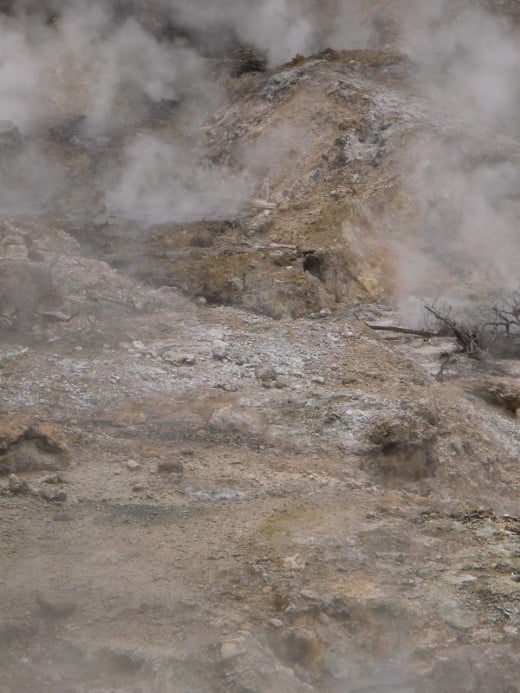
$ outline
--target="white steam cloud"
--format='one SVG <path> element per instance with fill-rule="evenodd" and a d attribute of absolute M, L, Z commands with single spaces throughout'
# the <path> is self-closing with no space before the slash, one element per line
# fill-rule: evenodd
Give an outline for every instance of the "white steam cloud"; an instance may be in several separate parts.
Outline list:
<path fill-rule="evenodd" d="M 22 133 L 26 143 L 22 153 L 0 152 L 0 206 L 3 213 L 36 208 L 47 209 L 57 200 L 68 176 L 42 147 L 41 136 L 54 126 L 74 128 L 75 141 L 101 148 L 116 137 L 125 142 L 123 157 L 114 156 L 98 178 L 107 188 L 95 198 L 108 212 L 152 222 L 181 221 L 186 219 L 234 217 L 251 191 L 266 153 L 249 151 L 242 154 L 243 176 L 231 172 L 227 166 L 211 164 L 200 153 L 200 127 L 221 101 L 211 57 L 225 52 L 237 40 L 253 47 L 272 65 L 326 47 L 361 47 L 369 40 L 370 28 L 349 10 L 359 1 L 344 4 L 334 0 L 324 3 L 314 0 L 171 0 L 111 2 L 100 0 L 90 3 L 59 0 L 14 0 L 3 5 L 8 11 L 0 14 L 0 121 L 12 122 Z M 139 131 L 152 105 L 178 104 L 182 133 L 157 136 Z M 274 152 L 272 146 L 265 146 L 270 157 Z"/>
<path fill-rule="evenodd" d="M 202 218 L 217 219 L 237 216 L 250 191 L 250 187 L 245 177 L 235 174 L 223 167 L 215 167 L 208 161 L 204 164 L 195 157 L 192 150 L 178 143 L 169 144 L 149 135 L 140 135 L 126 148 L 126 163 L 118 183 L 107 195 L 107 208 L 143 222 L 165 223 L 174 219 L 178 221 L 191 221 Z"/>
<path fill-rule="evenodd" d="M 13 121 L 24 133 L 46 118 L 64 114 L 78 113 L 86 117 L 87 128 L 95 132 L 126 127 L 126 121 L 143 100 L 158 101 L 176 99 L 205 76 L 202 62 L 196 52 L 181 45 L 169 45 L 158 40 L 130 17 L 119 24 L 103 6 L 94 4 L 80 9 L 74 6 L 65 8 L 59 18 L 50 26 L 43 22 L 41 16 L 0 17 L 0 119 Z"/>
<path fill-rule="evenodd" d="M 401 275 L 402 297 L 442 296 L 452 303 L 464 303 L 464 296 L 508 292 L 518 288 L 520 281 L 520 196 L 518 190 L 520 155 L 518 111 L 520 107 L 520 43 L 517 29 L 473 3 L 423 2 L 403 22 L 402 43 L 420 69 L 418 83 L 423 94 L 431 103 L 432 125 L 411 143 L 405 157 L 406 177 L 422 207 L 423 226 L 405 249 Z"/>
<path fill-rule="evenodd" d="M 373 33 L 371 24 L 363 18 L 361 0 L 340 1 L 300 0 L 215 0 L 211 2 L 195 2 L 188 0 L 174 0 L 164 3 L 182 23 L 200 30 L 220 26 L 233 30 L 240 39 L 265 54 L 271 66 L 290 60 L 298 53 L 306 55 L 327 47 L 336 49 L 347 48 L 365 48 Z"/>
<path fill-rule="evenodd" d="M 124 216 L 160 222 L 235 215 L 269 167 L 279 147 L 261 140 L 241 154 L 241 173 L 204 156 L 200 129 L 222 100 L 212 57 L 226 51 L 237 40 L 255 48 L 272 65 L 325 48 L 362 48 L 375 45 L 374 18 L 386 21 L 391 14 L 400 32 L 400 44 L 418 68 L 420 89 L 442 126 L 426 132 L 408 147 L 404 160 L 410 185 L 423 206 L 423 226 L 406 250 L 401 279 L 403 296 L 434 293 L 450 271 L 453 284 L 493 275 L 503 287 L 517 284 L 520 264 L 517 251 L 519 207 L 517 188 L 520 42 L 509 26 L 474 2 L 439 0 L 401 0 L 379 4 L 370 0 L 146 0 L 80 2 L 76 0 L 12 0 L 8 13 L 0 13 L 0 120 L 13 122 L 25 137 L 24 151 L 0 153 L 0 208 L 7 214 L 17 207 L 52 205 L 68 182 L 67 173 L 42 144 L 40 135 L 59 122 L 75 123 L 77 141 L 104 150 L 109 163 L 99 174 L 98 206 Z M 141 128 L 151 107 L 165 103 L 178 106 L 180 129 L 153 134 Z M 118 155 L 111 157 L 107 145 L 118 137 Z M 298 139 L 284 134 L 283 141 Z M 421 273 L 408 268 L 421 266 Z"/>

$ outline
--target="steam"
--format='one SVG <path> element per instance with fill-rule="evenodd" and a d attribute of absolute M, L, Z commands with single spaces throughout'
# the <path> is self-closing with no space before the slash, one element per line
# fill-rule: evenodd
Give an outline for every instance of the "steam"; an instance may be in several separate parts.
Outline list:
<path fill-rule="evenodd" d="M 175 91 L 184 76 L 178 66 L 186 63 L 161 45 L 134 21 L 130 19 L 120 26 L 114 25 L 112 16 L 102 7 L 94 5 L 80 10 L 66 8 L 55 26 L 48 26 L 38 17 L 26 16 L 0 19 L 2 39 L 0 51 L 0 119 L 13 121 L 24 133 L 28 132 L 45 118 L 55 117 L 61 114 L 80 113 L 86 117 L 87 126 L 94 131 L 103 131 L 114 121 L 114 109 L 118 105 L 118 120 L 123 122 L 128 113 L 121 109 L 124 89 L 134 100 L 147 98 L 153 101 L 175 97 Z"/>
<path fill-rule="evenodd" d="M 420 68 L 419 85 L 432 107 L 433 127 L 412 141 L 404 158 L 408 182 L 422 208 L 422 228 L 405 250 L 401 273 L 402 297 L 443 296 L 453 303 L 463 303 L 469 295 L 483 297 L 487 294 L 509 293 L 518 288 L 520 280 L 519 220 L 518 169 L 520 158 L 519 130 L 517 115 L 520 104 L 520 82 L 517 75 L 520 62 L 520 45 L 517 34 L 497 17 L 476 6 L 463 3 L 457 7 L 445 0 L 425 3 L 404 22 L 403 37 L 406 47 Z M 435 125 L 439 121 L 444 124 L 442 130 Z"/>
<path fill-rule="evenodd" d="M 184 24 L 201 30 L 207 30 L 216 26 L 223 26 L 234 33 L 241 41 L 254 47 L 266 56 L 271 66 L 286 62 L 298 54 L 307 55 L 327 47 L 338 49 L 347 47 L 351 49 L 366 47 L 373 33 L 371 23 L 363 19 L 360 1 L 340 2 L 334 0 L 324 3 L 317 0 L 234 0 L 215 0 L 211 2 L 191 2 L 187 0 L 174 0 L 169 4 L 174 17 Z"/>
<path fill-rule="evenodd" d="M 114 2 L 98 0 L 92 3 L 58 0 L 16 0 L 4 4 L 10 12 L 0 14 L 0 120 L 13 123 L 24 136 L 23 152 L 0 151 L 0 210 L 5 214 L 35 209 L 46 210 L 60 200 L 63 207 L 70 192 L 69 171 L 41 144 L 51 126 L 69 130 L 68 142 L 91 155 L 101 152 L 115 138 L 125 143 L 123 151 L 100 167 L 96 192 L 87 190 L 93 180 L 74 181 L 76 189 L 83 184 L 83 208 L 96 199 L 97 210 L 154 223 L 189 219 L 231 217 L 237 214 L 266 166 L 259 165 L 274 148 L 237 153 L 242 162 L 242 174 L 233 172 L 224 164 L 211 163 L 204 155 L 200 128 L 223 100 L 212 57 L 224 54 L 237 40 L 251 46 L 272 65 L 326 47 L 362 47 L 369 39 L 371 28 L 350 11 L 354 5 L 332 1 L 324 5 L 316 0 L 198 0 L 170 0 Z M 165 105 L 177 111 L 178 132 L 156 135 L 142 130 L 151 109 Z"/>
<path fill-rule="evenodd" d="M 41 143 L 42 134 L 62 121 L 76 124 L 72 144 L 90 156 L 105 157 L 97 179 L 96 204 L 109 213 L 155 222 L 235 216 L 256 185 L 261 182 L 279 148 L 261 139 L 238 154 L 241 170 L 206 158 L 202 127 L 224 101 L 213 58 L 224 53 L 236 40 L 253 47 L 273 66 L 300 54 L 308 54 L 324 48 L 362 48 L 375 44 L 374 4 L 357 0 L 170 0 L 84 3 L 77 0 L 13 0 L 9 14 L 0 14 L 0 120 L 12 122 L 24 136 L 23 149 L 14 154 L 0 147 L 0 211 L 11 213 L 20 205 L 46 209 L 70 191 L 68 171 Z M 407 2 L 395 2 L 394 14 L 400 27 L 400 44 L 418 67 L 418 86 L 432 107 L 432 121 L 443 120 L 445 127 L 425 132 L 407 147 L 404 158 L 408 183 L 422 206 L 422 226 L 406 250 L 401 273 L 402 296 L 437 293 L 438 285 L 470 283 L 491 276 L 499 289 L 517 285 L 520 263 L 516 248 L 519 203 L 515 182 L 518 158 L 518 128 L 520 44 L 508 26 L 475 3 L 421 0 L 406 12 Z M 176 128 L 148 131 L 144 127 L 148 113 L 165 105 L 176 110 Z M 109 145 L 115 137 L 120 148 L 110 161 Z"/>
<path fill-rule="evenodd" d="M 247 180 L 223 167 L 215 167 L 208 160 L 204 162 L 194 157 L 192 150 L 180 144 L 168 144 L 148 135 L 140 135 L 126 148 L 126 164 L 117 185 L 107 194 L 107 208 L 144 222 L 165 223 L 169 221 L 189 221 L 202 218 L 218 219 L 222 217 L 228 219 L 237 216 L 250 190 Z"/>

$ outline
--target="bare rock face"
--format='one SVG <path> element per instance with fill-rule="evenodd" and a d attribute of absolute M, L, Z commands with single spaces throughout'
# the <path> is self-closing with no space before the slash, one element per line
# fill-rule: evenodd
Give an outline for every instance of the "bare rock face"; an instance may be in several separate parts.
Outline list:
<path fill-rule="evenodd" d="M 4 420 L 0 424 L 0 473 L 5 474 L 32 471 L 53 470 L 51 471 L 61 470 L 67 467 L 69 462 L 68 452 L 63 435 L 58 429 L 52 426 L 42 425 L 23 427 Z"/>

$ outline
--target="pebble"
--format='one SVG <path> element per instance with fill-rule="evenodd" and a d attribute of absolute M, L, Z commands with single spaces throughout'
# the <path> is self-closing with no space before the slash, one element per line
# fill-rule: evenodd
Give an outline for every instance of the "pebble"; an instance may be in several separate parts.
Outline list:
<path fill-rule="evenodd" d="M 224 660 L 230 659 L 244 653 L 246 649 L 244 642 L 242 640 L 226 641 L 221 646 L 221 658 Z"/>
<path fill-rule="evenodd" d="M 41 482 L 39 483 L 44 483 L 54 485 L 65 483 L 64 479 L 62 475 L 58 473 L 54 473 L 54 474 L 47 475 L 43 477 L 39 480 Z"/>
<path fill-rule="evenodd" d="M 312 602 L 321 602 L 322 600 L 320 595 L 316 592 L 312 590 L 300 590 L 299 594 L 305 601 Z"/>
<path fill-rule="evenodd" d="M 145 487 L 146 486 L 142 483 L 138 482 L 139 483 L 135 483 L 132 487 L 132 491 L 137 492 L 139 492 L 144 491 Z"/>
<path fill-rule="evenodd" d="M 474 576 L 469 574 L 465 574 L 457 578 L 452 583 L 458 586 L 463 586 L 469 584 L 475 583 L 478 579 Z"/>
<path fill-rule="evenodd" d="M 136 461 L 137 460 L 129 459 L 131 460 L 127 460 L 125 467 L 130 471 L 137 471 L 141 469 L 142 468 L 141 464 Z"/>
<path fill-rule="evenodd" d="M 504 627 L 504 632 L 509 635 L 514 636 L 518 636 L 520 633 L 520 629 L 517 627 L 510 625 L 508 625 Z"/>
<path fill-rule="evenodd" d="M 211 350 L 213 358 L 220 361 L 224 360 L 226 358 L 228 349 L 228 344 L 221 340 L 214 340 L 211 345 Z"/>
<path fill-rule="evenodd" d="M 301 569 L 302 566 L 300 564 L 297 559 L 299 557 L 296 553 L 295 555 L 286 557 L 283 562 L 283 566 L 285 570 L 297 570 Z"/>
<path fill-rule="evenodd" d="M 283 625 L 284 625 L 282 620 L 275 618 L 271 619 L 270 619 L 268 623 L 274 628 L 278 629 L 283 627 Z"/>
<path fill-rule="evenodd" d="M 162 359 L 168 363 L 175 365 L 194 365 L 196 362 L 196 357 L 192 354 L 181 353 L 181 352 L 168 351 L 162 354 Z"/>

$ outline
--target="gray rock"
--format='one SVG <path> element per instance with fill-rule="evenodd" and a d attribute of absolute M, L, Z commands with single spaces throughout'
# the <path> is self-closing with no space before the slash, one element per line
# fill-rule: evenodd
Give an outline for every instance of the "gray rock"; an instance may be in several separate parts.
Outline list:
<path fill-rule="evenodd" d="M 258 366 L 255 370 L 255 377 L 263 383 L 275 383 L 277 376 L 276 372 L 273 367 Z"/>
<path fill-rule="evenodd" d="M 299 595 L 306 601 L 312 603 L 319 603 L 322 601 L 322 597 L 316 592 L 312 590 L 300 590 Z"/>
<path fill-rule="evenodd" d="M 196 357 L 193 355 L 180 352 L 170 351 L 162 353 L 161 357 L 164 361 L 173 365 L 194 365 L 196 362 Z"/>
<path fill-rule="evenodd" d="M 221 361 L 225 359 L 227 355 L 228 346 L 227 343 L 221 340 L 213 340 L 211 347 L 212 355 L 214 359 Z"/>
<path fill-rule="evenodd" d="M 296 554 L 291 556 L 287 556 L 283 561 L 283 566 L 284 570 L 289 571 L 294 571 L 301 570 L 304 566 L 304 562 L 299 560 L 298 554 Z"/>
<path fill-rule="evenodd" d="M 16 474 L 12 473 L 8 475 L 8 481 L 9 489 L 12 493 L 17 494 L 29 494 L 30 490 L 26 482 L 18 477 Z"/>
<path fill-rule="evenodd" d="M 245 433 L 254 432 L 257 426 L 255 421 L 250 416 L 226 409 L 220 409 L 214 412 L 210 420 L 211 426 L 217 430 L 223 432 L 228 432 Z"/>
<path fill-rule="evenodd" d="M 39 480 L 40 483 L 43 483 L 53 485 L 61 484 L 65 483 L 64 477 L 58 473 L 46 475 Z"/>
<path fill-rule="evenodd" d="M 222 643 L 220 651 L 221 657 L 223 661 L 228 660 L 246 652 L 247 648 L 247 644 L 245 640 L 237 639 L 238 640 L 233 640 Z"/>
<path fill-rule="evenodd" d="M 39 492 L 40 497 L 49 502 L 66 502 L 67 498 L 67 493 L 63 489 L 47 488 L 42 488 Z"/>

